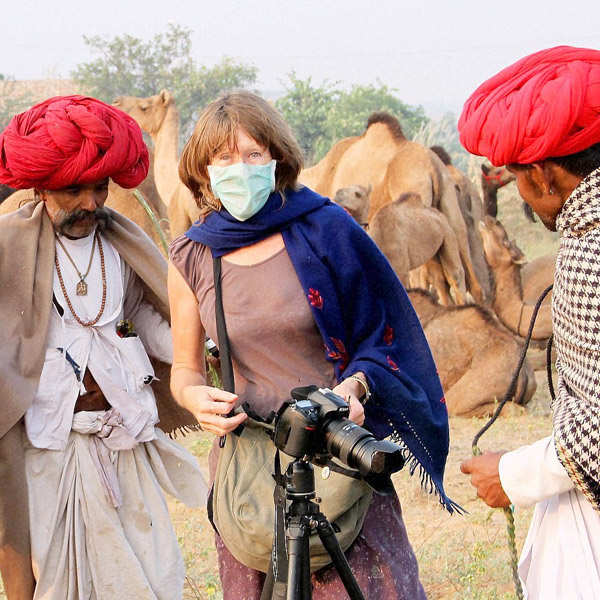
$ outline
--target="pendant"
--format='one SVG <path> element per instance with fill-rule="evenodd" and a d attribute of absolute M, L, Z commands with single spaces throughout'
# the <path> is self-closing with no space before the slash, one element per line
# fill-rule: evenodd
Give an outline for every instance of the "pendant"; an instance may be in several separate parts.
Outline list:
<path fill-rule="evenodd" d="M 78 283 L 76 287 L 76 294 L 79 296 L 83 296 L 87 295 L 87 293 L 88 287 L 86 283 L 83 279 L 78 282 Z"/>

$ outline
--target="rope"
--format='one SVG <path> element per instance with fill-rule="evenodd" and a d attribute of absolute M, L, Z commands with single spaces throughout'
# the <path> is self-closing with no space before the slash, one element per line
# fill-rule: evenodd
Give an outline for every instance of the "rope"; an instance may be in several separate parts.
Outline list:
<path fill-rule="evenodd" d="M 477 433 L 473 439 L 472 444 L 472 451 L 475 456 L 482 454 L 478 446 L 478 442 L 482 436 L 492 425 L 496 421 L 507 401 L 514 397 L 518 383 L 520 372 L 525 361 L 526 355 L 531 339 L 538 312 L 544 299 L 551 290 L 554 285 L 550 285 L 541 294 L 536 303 L 530 322 L 528 331 L 522 351 L 517 365 L 506 393 L 489 420 Z M 523 600 L 524 597 L 520 579 L 518 573 L 518 558 L 515 537 L 514 510 L 512 506 L 503 509 L 507 522 L 507 529 L 508 545 L 513 581 L 515 586 L 516 596 L 518 600 Z M 547 356 L 551 356 L 551 338 L 548 345 L 549 350 Z M 550 377 L 551 394 L 553 393 L 551 379 Z"/>
<path fill-rule="evenodd" d="M 139 189 L 135 189 L 133 192 L 136 198 L 147 214 L 151 221 L 155 229 L 158 234 L 162 247 L 166 256 L 168 257 L 168 245 L 166 237 L 154 212 L 145 199 Z"/>

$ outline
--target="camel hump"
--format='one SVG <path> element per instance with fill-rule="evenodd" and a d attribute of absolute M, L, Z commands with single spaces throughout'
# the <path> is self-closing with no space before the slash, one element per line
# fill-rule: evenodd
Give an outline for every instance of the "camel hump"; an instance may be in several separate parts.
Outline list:
<path fill-rule="evenodd" d="M 367 121 L 366 131 L 373 125 L 379 123 L 386 125 L 392 135 L 395 139 L 402 140 L 406 139 L 401 126 L 397 118 L 386 112 L 383 111 L 379 112 L 375 112 L 370 115 Z"/>

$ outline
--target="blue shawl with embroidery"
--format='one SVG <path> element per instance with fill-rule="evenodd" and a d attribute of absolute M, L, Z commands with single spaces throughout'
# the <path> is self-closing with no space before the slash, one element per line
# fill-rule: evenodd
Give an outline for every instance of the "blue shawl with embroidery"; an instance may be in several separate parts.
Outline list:
<path fill-rule="evenodd" d="M 247 221 L 239 222 L 223 209 L 208 215 L 204 221 L 195 223 L 185 234 L 188 238 L 209 247 L 215 258 L 280 232 L 324 342 L 327 359 L 332 362 L 338 381 L 357 371 L 365 372 L 372 395 L 365 407 L 365 427 L 380 439 L 388 436 L 402 447 L 409 462 L 412 474 L 417 467 L 421 468 L 422 481 L 438 493 L 441 503 L 451 512 L 458 508 L 446 495 L 443 488 L 443 476 L 449 444 L 448 418 L 442 388 L 430 350 L 419 321 L 404 289 L 387 260 L 358 224 L 341 207 L 303 186 L 298 191 L 286 190 L 284 203 L 279 193 L 272 193 L 264 207 Z"/>

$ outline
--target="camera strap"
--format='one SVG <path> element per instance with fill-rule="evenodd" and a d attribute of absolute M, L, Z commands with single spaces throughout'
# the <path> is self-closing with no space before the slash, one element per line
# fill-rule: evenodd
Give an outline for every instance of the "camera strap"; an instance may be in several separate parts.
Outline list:
<path fill-rule="evenodd" d="M 213 271 L 215 294 L 215 314 L 219 351 L 223 389 L 231 393 L 235 393 L 235 382 L 229 343 L 223 306 L 222 295 L 221 262 L 221 257 L 213 257 Z M 243 425 L 239 425 L 232 433 L 240 435 L 243 429 Z M 225 444 L 225 436 L 221 436 L 219 443 L 221 449 Z M 227 416 L 229 417 L 235 415 L 232 410 Z"/>
<path fill-rule="evenodd" d="M 221 258 L 217 257 L 213 259 L 213 270 L 215 293 L 215 315 L 222 377 L 223 389 L 231 393 L 235 393 L 235 383 L 226 325 L 222 297 L 221 264 Z"/>

